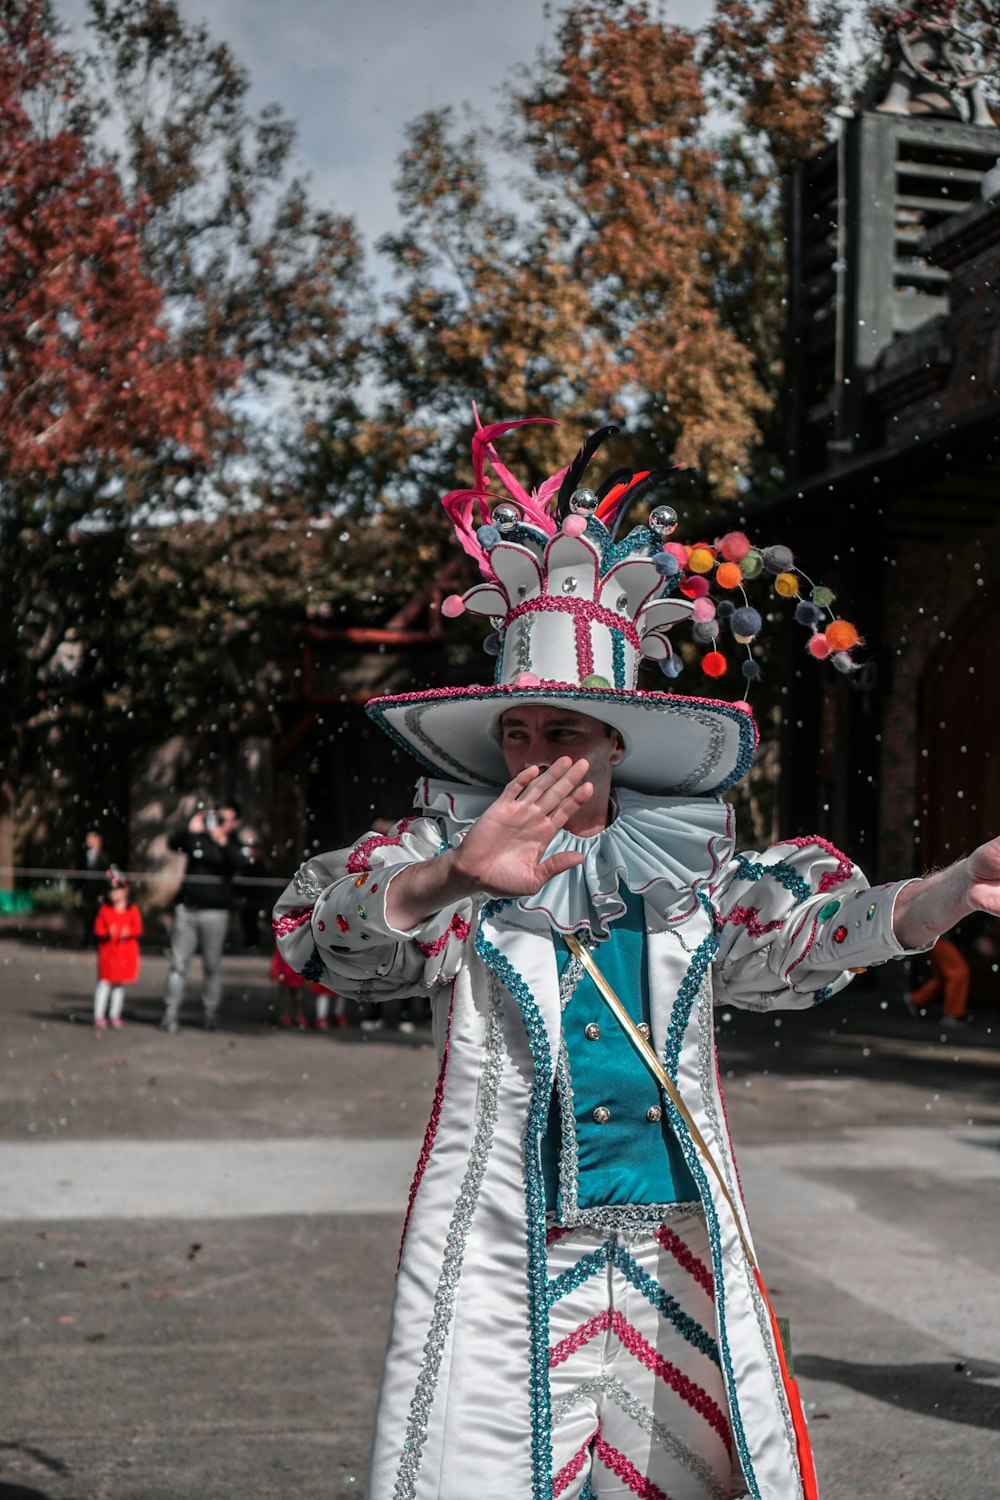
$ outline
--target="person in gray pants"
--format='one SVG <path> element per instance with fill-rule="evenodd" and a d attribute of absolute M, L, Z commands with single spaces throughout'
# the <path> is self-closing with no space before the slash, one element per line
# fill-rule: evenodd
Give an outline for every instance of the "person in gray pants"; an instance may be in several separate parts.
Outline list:
<path fill-rule="evenodd" d="M 178 1030 L 187 972 L 196 951 L 201 953 L 203 968 L 203 990 L 204 1025 L 207 1030 L 215 1029 L 222 992 L 222 961 L 231 901 L 231 879 L 240 867 L 240 853 L 236 835 L 241 809 L 231 799 L 217 810 L 197 811 L 185 827 L 175 830 L 168 838 L 168 848 L 186 855 L 186 871 L 174 909 L 169 972 L 166 981 L 161 1029 L 172 1034 Z"/>

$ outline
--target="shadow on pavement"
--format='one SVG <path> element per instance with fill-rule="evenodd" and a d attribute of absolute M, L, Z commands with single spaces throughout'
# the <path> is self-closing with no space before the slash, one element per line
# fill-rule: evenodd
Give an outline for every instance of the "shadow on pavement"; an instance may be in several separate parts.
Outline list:
<path fill-rule="evenodd" d="M 319 1035 L 311 1025 L 300 1033 L 297 1027 L 286 1028 L 279 1025 L 272 990 L 246 991 L 226 995 L 215 1030 L 216 1034 L 226 1034 L 244 1039 L 264 1039 L 283 1034 L 319 1039 Z M 432 1047 L 433 1041 L 429 1022 L 418 1022 L 415 1032 L 401 1033 L 392 1025 L 373 1033 L 362 1032 L 353 1018 L 346 1028 L 332 1027 L 326 1037 L 340 1046 Z M 56 991 L 50 1010 L 26 1009 L 21 1013 L 40 1022 L 57 1020 L 86 1027 L 90 1025 L 91 1013 L 87 997 L 67 991 Z M 152 1002 L 141 998 L 133 1002 L 127 1000 L 124 1015 L 126 1029 L 159 1030 L 163 1012 L 162 1001 Z M 187 1002 L 181 1014 L 181 1030 L 204 1031 L 202 1011 L 197 1002 Z"/>
<path fill-rule="evenodd" d="M 36 1448 L 24 1443 L 0 1442 L 0 1460 L 7 1454 L 16 1454 L 29 1458 L 35 1464 L 53 1474 L 65 1478 L 71 1471 L 63 1461 L 52 1457 Z M 29 1485 L 17 1482 L 5 1482 L 0 1479 L 0 1500 L 50 1500 L 50 1497 L 43 1492 Z"/>
<path fill-rule="evenodd" d="M 840 1385 L 871 1398 L 928 1418 L 962 1424 L 1000 1432 L 1000 1395 L 995 1385 L 980 1383 L 1000 1377 L 1000 1365 L 979 1361 L 957 1361 L 948 1364 L 880 1365 L 862 1364 L 805 1354 L 795 1356 L 795 1375 Z"/>
<path fill-rule="evenodd" d="M 50 1500 L 49 1496 L 34 1488 L 19 1484 L 8 1484 L 0 1481 L 0 1500 Z"/>
<path fill-rule="evenodd" d="M 899 1083 L 933 1092 L 950 1086 L 960 1068 L 963 1087 L 995 1103 L 1000 1075 L 1000 1013 L 986 1010 L 973 1024 L 943 1032 L 937 1020 L 910 1018 L 895 998 L 886 999 L 875 989 L 836 997 L 807 1010 L 756 1014 L 725 1005 L 718 1007 L 716 1029 L 721 1068 L 739 1074 L 762 1070 L 777 1077 L 815 1076 Z"/>

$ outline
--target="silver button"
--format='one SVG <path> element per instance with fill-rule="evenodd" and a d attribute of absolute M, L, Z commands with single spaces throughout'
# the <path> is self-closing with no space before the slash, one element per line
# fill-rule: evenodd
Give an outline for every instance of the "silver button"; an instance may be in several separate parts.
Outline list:
<path fill-rule="evenodd" d="M 594 1041 L 600 1039 L 601 1031 L 599 1024 L 595 1022 L 591 1022 L 586 1025 L 584 1029 L 584 1034 L 587 1040 Z"/>
<path fill-rule="evenodd" d="M 651 1036 L 651 1030 L 648 1023 L 643 1022 L 638 1024 L 637 1029 L 643 1038 L 648 1041 Z"/>
<path fill-rule="evenodd" d="M 660 1121 L 662 1117 L 662 1108 L 656 1104 L 646 1110 L 646 1120 L 651 1123 L 656 1123 Z"/>
<path fill-rule="evenodd" d="M 611 1118 L 611 1111 L 605 1106 L 601 1105 L 594 1109 L 592 1117 L 595 1123 L 602 1125 L 608 1122 Z"/>

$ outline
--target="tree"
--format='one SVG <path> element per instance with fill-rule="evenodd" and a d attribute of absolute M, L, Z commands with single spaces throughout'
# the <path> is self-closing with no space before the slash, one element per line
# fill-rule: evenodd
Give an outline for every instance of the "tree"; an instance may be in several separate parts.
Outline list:
<path fill-rule="evenodd" d="M 169 721 L 180 722 L 188 684 L 173 697 L 173 680 L 161 673 L 157 693 L 133 691 L 129 653 L 148 593 L 163 598 L 150 574 L 156 549 L 134 546 L 142 527 L 245 512 L 245 528 L 257 528 L 256 578 L 276 563 L 270 528 L 282 507 L 307 418 L 344 443 L 357 386 L 364 298 L 360 245 L 349 220 L 312 208 L 303 183 L 289 177 L 292 129 L 276 110 L 248 113 L 248 79 L 203 27 L 186 27 L 174 5 L 155 0 L 92 4 L 94 49 L 81 58 L 58 53 L 56 21 L 41 0 L 22 0 L 1 13 L 0 271 L 6 346 L 0 355 L 0 620 L 4 718 L 0 721 L 0 754 L 10 792 L 41 808 L 38 838 L 50 850 L 73 843 L 83 819 L 116 802 L 124 817 L 130 748 Z M 182 586 L 198 596 L 197 569 L 183 572 Z M 180 608 L 179 616 L 200 623 L 198 608 Z"/>
<path fill-rule="evenodd" d="M 141 197 L 129 200 L 111 167 L 95 163 L 85 129 L 69 124 L 43 135 L 31 118 L 30 107 L 70 84 L 70 72 L 42 28 L 40 0 L 11 12 L 0 36 L 0 320 L 0 471 L 9 487 L 111 456 L 122 462 L 167 444 L 202 458 L 206 454 L 217 386 L 236 373 L 200 356 L 183 360 L 172 346 L 164 324 L 162 292 L 145 270 L 140 239 L 147 206 Z"/>
<path fill-rule="evenodd" d="M 351 219 L 312 204 L 304 181 L 290 174 L 295 128 L 274 105 L 254 115 L 248 110 L 249 76 L 203 23 L 186 23 L 173 0 L 90 0 L 93 49 L 84 62 L 94 90 L 107 98 L 112 121 L 124 142 L 116 152 L 119 171 L 149 205 L 142 242 L 146 261 L 163 290 L 185 352 L 239 360 L 241 379 L 227 408 L 228 443 L 215 448 L 209 484 L 239 490 L 249 470 L 275 483 L 301 442 L 303 416 L 324 423 L 341 440 L 353 429 L 358 365 L 369 313 L 360 240 Z"/>
<path fill-rule="evenodd" d="M 761 15 L 734 0 L 722 0 L 704 44 L 683 28 L 667 26 L 636 0 L 585 0 L 566 11 L 551 50 L 509 90 L 509 150 L 524 167 L 519 202 L 501 211 L 476 137 L 460 133 L 447 110 L 424 116 L 411 127 L 397 186 L 404 229 L 383 243 L 402 285 L 378 343 L 386 401 L 379 420 L 414 499 L 441 492 L 462 460 L 472 398 L 489 418 L 544 412 L 564 422 L 563 430 L 528 428 L 509 441 L 514 463 L 544 473 L 570 458 L 585 429 L 610 421 L 629 426 L 631 454 L 692 465 L 699 472 L 701 501 L 731 506 L 748 481 L 772 475 L 776 462 L 771 430 L 780 365 L 781 223 L 775 180 L 780 154 L 802 149 L 818 131 L 833 96 L 827 82 L 835 24 L 814 21 L 804 0 L 773 1 Z M 745 68 L 736 93 L 740 128 L 715 135 L 708 104 Z M 781 112 L 781 90 L 790 90 L 795 108 Z M 737 57 L 740 25 L 754 22 Z M 752 146 L 745 136 L 752 115 L 755 133 Z"/>
<path fill-rule="evenodd" d="M 74 572 L 72 530 L 92 511 L 96 477 L 113 465 L 120 475 L 154 462 L 185 471 L 205 460 L 218 416 L 215 397 L 237 374 L 229 360 L 181 354 L 169 332 L 160 290 L 145 269 L 140 241 L 147 210 L 142 196 L 129 197 L 113 169 L 99 158 L 73 66 L 54 47 L 50 19 L 39 0 L 5 8 L 0 24 L 0 597 L 0 671 L 3 689 L 0 754 L 9 776 L 14 773 L 19 732 L 46 714 L 39 673 L 63 640 L 73 610 L 65 589 Z"/>
<path fill-rule="evenodd" d="M 844 69 L 837 50 L 843 35 L 847 5 L 830 0 L 818 6 L 805 0 L 718 0 L 701 49 L 702 64 L 710 71 L 712 96 L 728 112 L 736 114 L 742 131 L 749 131 L 757 153 L 757 172 L 771 174 L 776 183 L 791 164 L 817 151 L 828 135 L 833 114 L 844 93 Z"/>
<path fill-rule="evenodd" d="M 771 405 L 764 372 L 755 368 L 754 355 L 727 321 L 723 288 L 742 262 L 746 238 L 745 201 L 727 185 L 718 152 L 707 138 L 705 89 L 691 33 L 656 22 L 640 4 L 596 0 L 572 8 L 560 28 L 554 61 L 515 95 L 525 140 L 544 193 L 556 201 L 545 212 L 588 295 L 591 311 L 611 356 L 612 389 L 607 387 L 608 365 L 591 388 L 603 411 L 614 405 L 678 461 L 698 468 L 718 498 L 732 499 L 756 441 L 760 417 Z"/>

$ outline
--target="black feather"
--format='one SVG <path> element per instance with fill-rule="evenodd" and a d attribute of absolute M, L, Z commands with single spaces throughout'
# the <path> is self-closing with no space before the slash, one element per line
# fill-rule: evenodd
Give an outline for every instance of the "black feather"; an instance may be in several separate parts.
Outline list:
<path fill-rule="evenodd" d="M 596 492 L 599 500 L 603 500 L 617 484 L 627 483 L 632 478 L 633 470 L 628 467 L 623 467 L 616 470 L 603 480 Z"/>
<path fill-rule="evenodd" d="M 617 425 L 609 425 L 598 430 L 587 438 L 567 470 L 560 487 L 557 505 L 557 515 L 561 520 L 568 514 L 570 497 L 579 484 L 590 460 L 603 443 L 620 431 Z"/>

